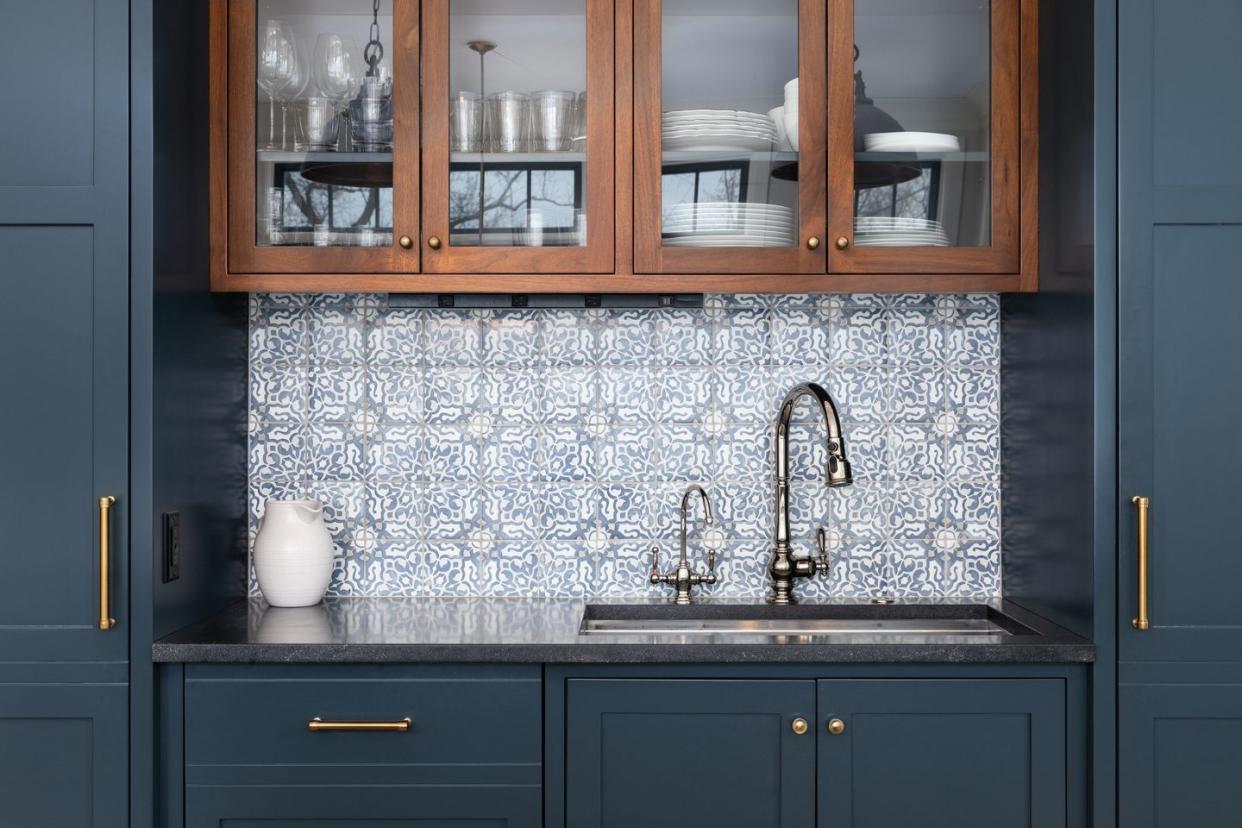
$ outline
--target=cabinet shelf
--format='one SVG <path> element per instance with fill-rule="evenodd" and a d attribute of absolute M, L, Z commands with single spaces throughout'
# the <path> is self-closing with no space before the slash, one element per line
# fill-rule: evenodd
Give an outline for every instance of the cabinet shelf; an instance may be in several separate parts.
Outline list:
<path fill-rule="evenodd" d="M 855 152 L 855 159 L 857 163 L 896 164 L 914 164 L 933 161 L 953 163 L 985 163 L 991 160 L 990 152 L 952 152 L 934 153 L 922 152 L 918 153 L 908 152 L 901 153 L 893 152 Z"/>
<path fill-rule="evenodd" d="M 318 151 L 304 152 L 280 150 L 258 150 L 256 154 L 260 163 L 282 164 L 323 163 L 346 163 L 393 164 L 393 152 L 344 152 Z"/>
<path fill-rule="evenodd" d="M 450 163 L 454 165 L 477 165 L 481 163 L 485 165 L 504 166 L 508 165 L 577 164 L 585 163 L 585 153 L 573 151 L 563 152 L 511 152 L 450 152 Z"/>

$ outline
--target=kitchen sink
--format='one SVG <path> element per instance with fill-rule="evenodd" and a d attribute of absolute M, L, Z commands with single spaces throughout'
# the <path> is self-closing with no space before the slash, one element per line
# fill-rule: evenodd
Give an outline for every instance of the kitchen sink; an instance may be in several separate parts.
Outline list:
<path fill-rule="evenodd" d="M 1004 636 L 1030 634 L 1034 632 L 990 606 L 982 604 L 899 604 L 883 605 L 861 604 L 776 606 L 760 605 L 703 605 L 693 606 L 619 604 L 586 606 L 579 632 L 583 635 L 652 636 L 712 636 L 789 637 L 825 639 L 896 636 Z"/>

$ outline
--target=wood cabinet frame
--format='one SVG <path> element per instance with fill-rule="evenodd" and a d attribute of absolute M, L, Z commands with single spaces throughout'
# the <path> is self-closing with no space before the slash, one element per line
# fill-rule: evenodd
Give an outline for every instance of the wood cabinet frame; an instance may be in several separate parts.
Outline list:
<path fill-rule="evenodd" d="M 423 204 L 424 268 L 427 273 L 477 274 L 478 288 L 485 288 L 488 282 L 504 282 L 506 274 L 575 273 L 612 273 L 614 269 L 613 233 L 614 137 L 614 0 L 585 0 L 588 115 L 584 189 L 588 244 L 580 247 L 455 247 L 449 243 L 449 101 L 451 90 L 449 63 L 450 27 L 450 0 L 423 0 L 424 41 L 422 119 L 427 138 L 423 154 Z M 426 240 L 434 236 L 443 242 L 438 251 L 426 247 Z"/>
<path fill-rule="evenodd" d="M 590 114 L 587 171 L 588 246 L 580 248 L 426 248 L 428 236 L 447 237 L 447 97 L 447 0 L 394 0 L 395 70 L 400 77 L 421 77 L 421 101 L 412 82 L 395 85 L 394 242 L 405 234 L 417 241 L 412 249 L 259 247 L 255 242 L 255 0 L 211 0 L 211 288 L 218 291 L 473 292 L 505 293 L 860 292 L 1028 292 L 1038 289 L 1038 12 L 1039 0 L 992 0 L 992 129 L 993 247 L 835 250 L 833 239 L 853 236 L 852 0 L 799 0 L 799 56 L 802 102 L 798 246 L 778 249 L 664 249 L 660 244 L 660 0 L 587 0 Z M 805 244 L 811 235 L 822 239 L 816 251 Z"/>
<path fill-rule="evenodd" d="M 213 60 L 211 79 L 212 151 L 213 289 L 332 290 L 398 290 L 407 282 L 403 274 L 419 271 L 417 251 L 405 251 L 396 244 L 386 247 L 269 247 L 256 244 L 256 66 L 255 55 L 256 5 L 254 0 L 215 0 L 211 7 L 211 41 Z M 394 75 L 404 81 L 394 84 L 393 216 L 395 235 L 399 237 L 403 226 L 417 226 L 419 201 L 419 33 L 418 0 L 393 0 L 393 59 Z"/>
<path fill-rule="evenodd" d="M 827 76 L 823 45 L 826 39 L 824 0 L 799 0 L 798 49 L 800 109 L 799 140 L 798 230 L 794 246 L 767 248 L 679 248 L 662 246 L 662 110 L 662 0 L 634 0 L 634 96 L 634 195 L 635 269 L 644 273 L 824 274 L 826 245 L 811 249 L 806 242 L 811 236 L 823 240 L 826 225 L 825 204 L 827 177 L 825 144 L 820 138 L 827 128 Z"/>
<path fill-rule="evenodd" d="M 1039 183 L 1033 172 L 1038 156 L 1037 0 L 990 0 L 990 198 L 992 242 L 991 246 L 932 248 L 866 248 L 851 244 L 843 250 L 832 244 L 829 254 L 829 273 L 843 275 L 879 274 L 879 281 L 904 276 L 948 275 L 952 285 L 965 278 L 996 274 L 999 279 L 1017 279 L 1016 290 L 1033 290 L 1036 262 L 1025 259 L 1036 255 L 1034 235 Z M 829 0 L 829 199 L 829 238 L 853 240 L 855 158 L 854 109 L 854 0 Z M 1018 274 L 1029 275 L 1029 285 Z"/>

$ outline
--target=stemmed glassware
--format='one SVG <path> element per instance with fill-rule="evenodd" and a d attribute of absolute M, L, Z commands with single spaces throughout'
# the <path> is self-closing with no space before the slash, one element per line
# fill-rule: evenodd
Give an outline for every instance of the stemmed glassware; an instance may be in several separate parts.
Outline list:
<path fill-rule="evenodd" d="M 316 85 L 323 96 L 333 101 L 336 109 L 346 120 L 344 135 L 348 141 L 348 100 L 360 88 L 363 71 L 362 55 L 354 39 L 348 35 L 325 33 L 318 36 L 313 64 L 313 76 Z"/>
<path fill-rule="evenodd" d="M 291 83 L 297 72 L 297 46 L 290 24 L 275 18 L 266 20 L 259 36 L 257 83 L 269 99 L 269 133 L 266 149 L 279 149 L 275 137 L 275 110 L 277 99 Z"/>
<path fill-rule="evenodd" d="M 311 79 L 310 55 L 303 42 L 296 40 L 294 45 L 295 51 L 293 65 L 293 72 L 287 83 L 276 92 L 276 98 L 281 108 L 281 136 L 280 145 L 283 150 L 288 148 L 287 130 L 288 124 L 288 111 L 290 104 L 298 100 L 306 91 L 310 85 Z"/>

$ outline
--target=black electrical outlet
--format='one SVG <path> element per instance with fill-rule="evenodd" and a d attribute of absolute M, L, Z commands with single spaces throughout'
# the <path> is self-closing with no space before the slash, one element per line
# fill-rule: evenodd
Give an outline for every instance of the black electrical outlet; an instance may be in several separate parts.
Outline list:
<path fill-rule="evenodd" d="M 162 555 L 163 560 L 162 573 L 162 582 L 167 583 L 177 580 L 180 575 L 181 554 L 180 543 L 180 512 L 165 512 L 163 516 L 163 532 Z"/>

